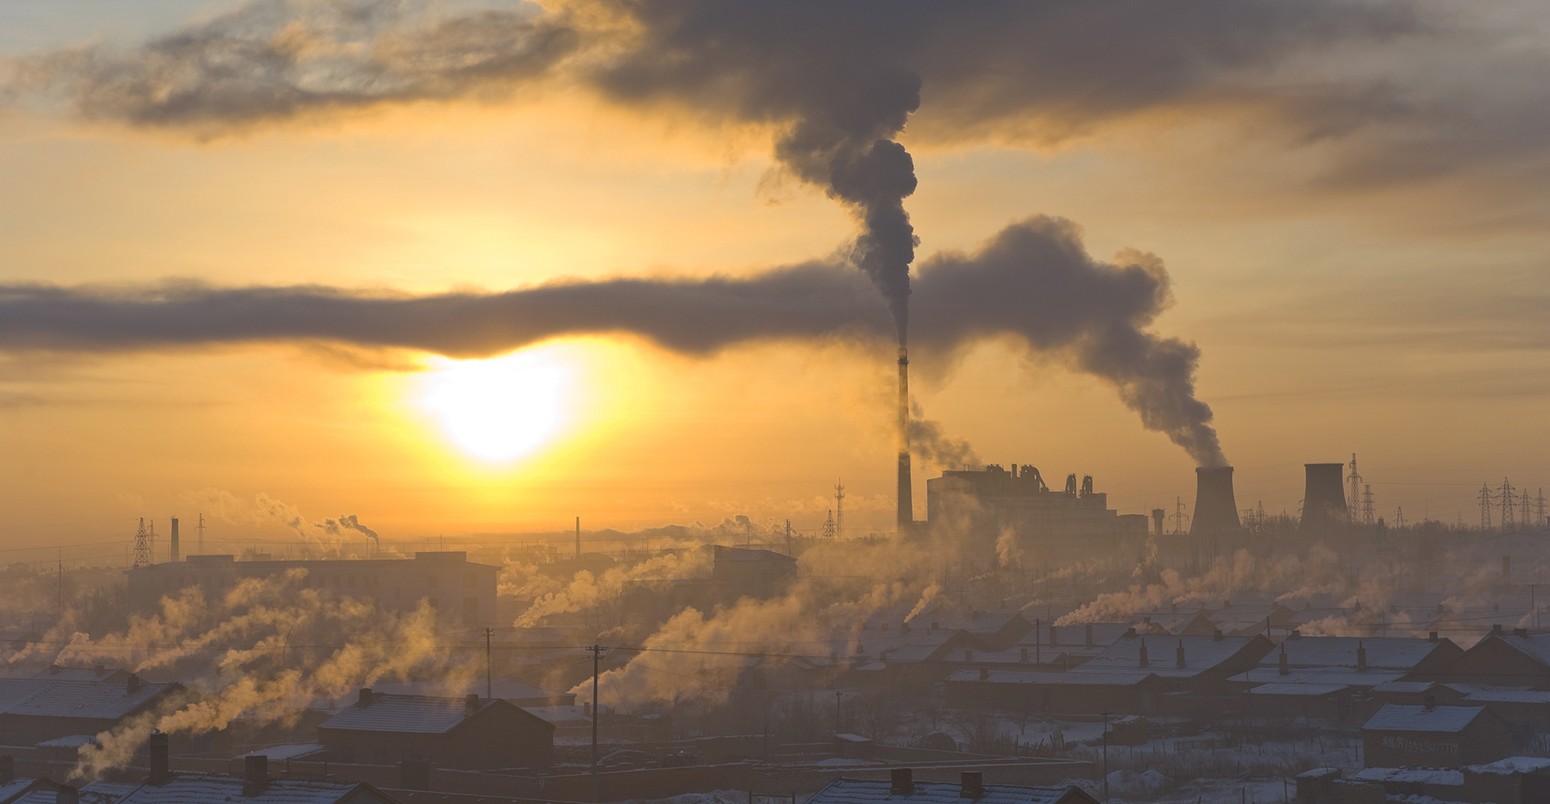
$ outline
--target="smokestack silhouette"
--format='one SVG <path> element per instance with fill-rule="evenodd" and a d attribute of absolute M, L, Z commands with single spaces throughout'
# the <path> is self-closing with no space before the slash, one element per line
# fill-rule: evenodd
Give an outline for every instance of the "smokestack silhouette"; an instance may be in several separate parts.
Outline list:
<path fill-rule="evenodd" d="M 1197 467 L 1197 492 L 1194 518 L 1191 525 L 1191 533 L 1196 534 L 1234 530 L 1241 527 L 1236 506 L 1233 482 L 1233 467 L 1228 466 Z"/>
<path fill-rule="evenodd" d="M 913 525 L 912 481 L 909 430 L 908 358 L 906 348 L 901 345 L 898 358 L 899 374 L 899 430 L 900 446 L 898 458 L 897 520 L 899 529 L 902 534 Z"/>
<path fill-rule="evenodd" d="M 170 561 L 175 563 L 179 561 L 180 557 L 179 519 L 176 517 L 171 517 L 170 547 Z"/>
<path fill-rule="evenodd" d="M 1305 463 L 1306 481 L 1300 529 L 1304 531 L 1321 528 L 1347 520 L 1349 515 L 1343 488 L 1344 463 Z"/>

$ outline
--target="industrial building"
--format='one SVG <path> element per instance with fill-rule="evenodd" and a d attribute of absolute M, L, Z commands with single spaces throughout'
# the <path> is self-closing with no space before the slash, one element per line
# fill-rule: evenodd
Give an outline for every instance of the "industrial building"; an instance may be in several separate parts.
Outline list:
<path fill-rule="evenodd" d="M 1049 489 L 1038 469 L 1030 465 L 1006 467 L 993 463 L 980 470 L 949 470 L 927 481 L 927 523 L 965 525 L 973 532 L 999 533 L 1010 528 L 1019 538 L 1035 541 L 1073 542 L 1096 537 L 1146 537 L 1149 522 L 1145 514 L 1123 515 L 1108 507 L 1106 493 L 1094 491 L 1092 476 L 1068 476 L 1063 490 Z"/>
<path fill-rule="evenodd" d="M 467 625 L 492 625 L 496 619 L 496 566 L 468 562 L 466 552 L 417 552 L 413 559 L 319 560 L 238 560 L 232 555 L 193 555 L 181 561 L 137 567 L 127 570 L 129 603 L 137 612 L 156 611 L 162 598 L 194 586 L 208 597 L 222 596 L 242 580 L 275 578 L 295 570 L 304 570 L 300 585 L 334 595 L 371 600 L 383 611 L 413 612 L 424 599 L 448 620 Z"/>

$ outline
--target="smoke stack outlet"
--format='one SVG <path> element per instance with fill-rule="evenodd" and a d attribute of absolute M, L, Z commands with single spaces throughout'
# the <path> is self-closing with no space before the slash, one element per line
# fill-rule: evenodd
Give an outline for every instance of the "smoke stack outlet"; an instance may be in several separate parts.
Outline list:
<path fill-rule="evenodd" d="M 151 733 L 148 742 L 148 747 L 150 763 L 149 783 L 153 785 L 162 785 L 171 778 L 170 765 L 169 739 L 166 733 L 156 730 Z"/>
<path fill-rule="evenodd" d="M 913 525 L 913 511 L 911 465 L 909 430 L 908 360 L 906 349 L 901 345 L 898 358 L 899 378 L 899 403 L 898 420 L 900 447 L 898 458 L 897 481 L 897 522 L 900 533 L 906 533 Z"/>
<path fill-rule="evenodd" d="M 896 768 L 890 772 L 890 795 L 897 795 L 906 796 L 913 794 L 913 787 L 912 768 Z"/>
<path fill-rule="evenodd" d="M 1180 639 L 1176 649 L 1176 665 L 1179 669 L 1187 667 L 1185 651 L 1182 639 Z"/>
<path fill-rule="evenodd" d="M 1359 642 L 1356 651 L 1357 670 L 1367 670 L 1367 654 L 1363 643 Z"/>
<path fill-rule="evenodd" d="M 1289 674 L 1289 659 L 1283 643 L 1279 652 L 1278 663 L 1279 674 L 1284 676 Z"/>
<path fill-rule="evenodd" d="M 1139 646 L 1138 654 L 1140 667 L 1149 667 L 1148 650 L 1144 639 L 1142 639 Z"/>
<path fill-rule="evenodd" d="M 963 771 L 961 775 L 960 798 L 974 800 L 981 798 L 985 793 L 982 772 Z"/>
<path fill-rule="evenodd" d="M 465 699 L 465 714 L 472 714 L 478 711 L 481 707 L 481 698 L 476 694 L 468 694 Z"/>
<path fill-rule="evenodd" d="M 266 755 L 256 755 L 246 755 L 244 765 L 245 770 L 244 779 L 246 784 L 256 787 L 265 785 L 269 782 L 268 759 Z"/>
<path fill-rule="evenodd" d="M 361 707 L 368 707 L 372 705 L 373 701 L 373 693 L 371 688 L 364 687 L 359 689 L 357 705 Z"/>
<path fill-rule="evenodd" d="M 1218 533 L 1239 530 L 1241 526 L 1236 505 L 1233 483 L 1233 467 L 1229 466 L 1197 467 L 1197 491 L 1194 517 L 1191 523 L 1191 534 Z"/>

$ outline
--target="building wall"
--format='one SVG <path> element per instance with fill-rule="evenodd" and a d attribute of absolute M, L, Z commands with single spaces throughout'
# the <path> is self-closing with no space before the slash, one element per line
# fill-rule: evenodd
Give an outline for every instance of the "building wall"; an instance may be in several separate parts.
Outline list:
<path fill-rule="evenodd" d="M 331 758 L 341 762 L 387 764 L 406 759 L 428 759 L 434 767 L 473 769 L 533 768 L 549 766 L 553 755 L 553 727 L 531 715 L 509 706 L 489 706 L 449 732 L 432 734 L 383 731 L 353 731 L 318 729 L 319 740 L 329 751 Z"/>
<path fill-rule="evenodd" d="M 1497 718 L 1487 713 L 1459 732 L 1451 733 L 1406 732 L 1363 730 L 1364 764 L 1368 767 L 1414 767 L 1455 768 L 1463 765 L 1488 763 L 1511 755 L 1513 742 L 1509 727 Z"/>

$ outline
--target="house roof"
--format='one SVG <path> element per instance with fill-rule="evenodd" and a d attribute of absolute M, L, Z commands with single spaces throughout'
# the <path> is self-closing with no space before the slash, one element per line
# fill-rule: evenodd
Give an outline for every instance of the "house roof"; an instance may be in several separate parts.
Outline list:
<path fill-rule="evenodd" d="M 1394 637 L 1383 638 L 1328 636 L 1309 636 L 1285 639 L 1279 648 L 1266 655 L 1261 662 L 1261 666 L 1273 667 L 1278 665 L 1280 652 L 1284 650 L 1291 667 L 1358 667 L 1357 648 L 1364 650 L 1366 667 L 1371 668 L 1408 670 L 1413 668 L 1445 644 L 1452 644 L 1445 640 L 1434 641 L 1418 638 Z"/>
<path fill-rule="evenodd" d="M 1389 670 L 1358 670 L 1339 667 L 1322 667 L 1291 669 L 1289 673 L 1282 676 L 1276 668 L 1262 665 L 1252 670 L 1232 676 L 1229 680 L 1236 683 L 1315 684 L 1330 684 L 1359 687 L 1370 687 L 1395 682 L 1404 677 L 1404 672 Z"/>
<path fill-rule="evenodd" d="M 1521 635 L 1510 632 L 1488 635 L 1477 644 L 1476 648 L 1490 640 L 1497 640 L 1517 651 L 1529 657 L 1534 661 L 1543 666 L 1550 667 L 1550 632 L 1538 632 Z"/>
<path fill-rule="evenodd" d="M 1269 683 L 1259 685 L 1250 689 L 1249 694 L 1256 695 L 1318 697 L 1339 693 L 1350 688 L 1348 685 L 1332 684 Z"/>
<path fill-rule="evenodd" d="M 0 713 L 36 717 L 59 717 L 115 720 L 130 714 L 159 697 L 177 688 L 177 684 L 141 682 L 133 689 L 124 682 L 89 681 L 47 678 L 18 679 L 0 678 Z"/>
<path fill-rule="evenodd" d="M 947 682 L 973 682 L 1003 684 L 1025 684 L 1129 687 L 1151 678 L 1156 678 L 1157 674 L 1141 670 L 1118 670 L 1100 673 L 1087 673 L 1001 669 L 990 669 L 982 673 L 973 669 L 965 669 L 949 674 Z"/>
<path fill-rule="evenodd" d="M 258 790 L 248 790 L 243 778 L 234 776 L 195 774 L 178 774 L 162 785 L 142 784 L 120 800 L 118 804 L 204 804 L 208 802 L 237 801 L 258 804 L 330 804 L 367 792 L 367 800 L 390 802 L 394 800 L 375 789 L 360 783 L 349 784 L 295 779 L 274 779 Z"/>
<path fill-rule="evenodd" d="M 1096 673 L 1141 669 L 1163 677 L 1176 677 L 1187 678 L 1215 668 L 1253 648 L 1252 643 L 1257 639 L 1267 650 L 1270 643 L 1261 636 L 1247 637 L 1189 635 L 1179 636 L 1137 636 L 1120 639 L 1096 656 L 1069 671 L 1073 673 Z M 1144 669 L 1140 663 L 1140 650 L 1143 645 L 1148 649 L 1148 661 Z M 1179 666 L 1177 650 L 1182 645 L 1184 658 L 1183 667 Z"/>
<path fill-rule="evenodd" d="M 470 708 L 466 699 L 411 695 L 380 694 L 372 693 L 370 705 L 357 704 L 342 710 L 318 726 L 319 730 L 435 734 L 450 732 L 472 717 L 495 708 L 508 709 L 547 727 L 553 727 L 547 721 L 500 699 L 479 699 L 475 708 Z"/>
<path fill-rule="evenodd" d="M 1458 733 L 1465 729 L 1486 711 L 1483 706 L 1433 706 L 1398 704 L 1386 704 L 1364 724 L 1363 731 L 1396 731 L 1434 733 Z"/>
<path fill-rule="evenodd" d="M 833 781 L 808 799 L 808 804 L 861 804 L 865 802 L 888 802 L 892 804 L 956 804 L 968 800 L 961 797 L 961 787 L 959 783 L 914 782 L 911 793 L 903 795 L 891 795 L 891 782 L 887 780 L 869 780 L 841 778 Z M 988 784 L 983 786 L 983 795 L 974 800 L 975 804 L 1096 804 L 1097 800 L 1076 787 L 1030 787 Z"/>

